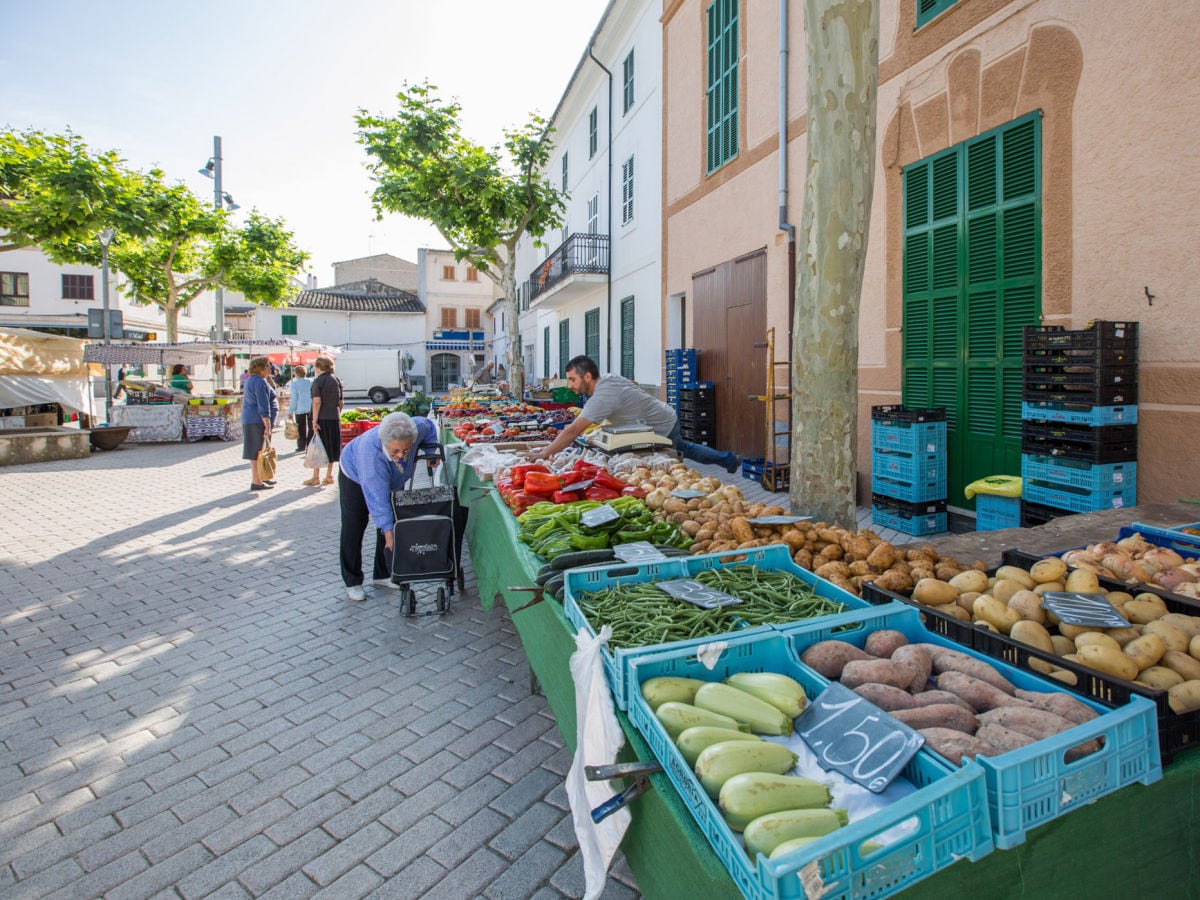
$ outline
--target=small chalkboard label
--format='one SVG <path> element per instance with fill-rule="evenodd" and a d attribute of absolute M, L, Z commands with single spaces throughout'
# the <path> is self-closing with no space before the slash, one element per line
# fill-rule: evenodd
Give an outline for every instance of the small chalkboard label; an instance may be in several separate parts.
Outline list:
<path fill-rule="evenodd" d="M 882 792 L 924 743 L 924 737 L 839 683 L 833 682 L 809 705 L 796 721 L 795 730 L 812 750 L 823 768 L 835 770 L 873 792 Z"/>
<path fill-rule="evenodd" d="M 770 515 L 767 515 L 748 519 L 747 522 L 752 525 L 756 525 L 771 526 L 793 524 L 802 521 L 807 521 L 812 520 L 813 516 Z"/>
<path fill-rule="evenodd" d="M 670 496 L 682 499 L 688 500 L 707 496 L 707 494 L 701 491 L 685 489 L 678 489 L 670 492 Z"/>
<path fill-rule="evenodd" d="M 620 515 L 614 508 L 607 504 L 583 512 L 580 517 L 580 524 L 586 527 L 595 528 L 619 519 Z"/>
<path fill-rule="evenodd" d="M 655 583 L 657 587 L 674 597 L 704 609 L 714 609 L 743 603 L 741 599 L 713 589 L 697 581 L 686 579 L 679 579 Z"/>
<path fill-rule="evenodd" d="M 638 541 L 615 545 L 612 549 L 615 556 L 623 562 L 635 564 L 658 562 L 668 559 L 663 553 L 647 541 Z"/>
<path fill-rule="evenodd" d="M 1070 592 L 1047 591 L 1042 596 L 1044 608 L 1058 617 L 1061 621 L 1071 625 L 1112 628 L 1128 627 L 1129 622 L 1102 594 Z"/>
<path fill-rule="evenodd" d="M 574 493 L 579 493 L 584 491 L 588 488 L 592 486 L 594 479 L 587 479 L 569 484 L 564 486 L 562 490 L 563 492 Z"/>

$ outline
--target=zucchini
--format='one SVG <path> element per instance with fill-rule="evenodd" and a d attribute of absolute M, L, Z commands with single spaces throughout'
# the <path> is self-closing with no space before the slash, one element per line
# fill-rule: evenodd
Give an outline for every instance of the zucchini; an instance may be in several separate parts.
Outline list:
<path fill-rule="evenodd" d="M 543 584 L 544 593 L 552 596 L 556 599 L 561 600 L 565 579 L 565 573 L 558 572 Z"/>
<path fill-rule="evenodd" d="M 561 571 L 582 566 L 598 564 L 615 560 L 615 555 L 611 549 L 598 549 L 569 552 L 557 555 L 549 564 L 555 569 Z"/>
<path fill-rule="evenodd" d="M 540 569 L 535 579 L 535 583 L 539 585 L 543 585 L 551 578 L 560 573 L 559 570 L 555 569 L 552 564 L 547 564 Z"/>

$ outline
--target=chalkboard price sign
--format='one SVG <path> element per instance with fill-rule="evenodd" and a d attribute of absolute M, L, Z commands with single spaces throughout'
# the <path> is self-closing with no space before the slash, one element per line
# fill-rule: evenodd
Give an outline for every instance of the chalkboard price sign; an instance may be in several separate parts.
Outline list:
<path fill-rule="evenodd" d="M 674 597 L 705 609 L 712 609 L 741 604 L 741 599 L 713 589 L 697 581 L 686 579 L 678 579 L 656 583 L 657 587 Z"/>
<path fill-rule="evenodd" d="M 833 682 L 805 710 L 796 721 L 796 732 L 812 750 L 820 766 L 837 771 L 873 792 L 882 792 L 924 743 L 924 737 L 839 683 Z"/>
<path fill-rule="evenodd" d="M 688 489 L 678 489 L 670 492 L 670 496 L 687 500 L 699 498 L 707 496 L 707 493 L 701 491 Z"/>
<path fill-rule="evenodd" d="M 580 524 L 586 527 L 594 528 L 614 521 L 621 516 L 612 506 L 605 504 L 582 513 L 580 517 Z"/>
<path fill-rule="evenodd" d="M 635 564 L 659 562 L 668 558 L 653 545 L 646 541 L 640 541 L 614 545 L 613 550 L 614 555 L 623 562 Z"/>
<path fill-rule="evenodd" d="M 1128 621 L 1102 594 L 1088 593 L 1048 591 L 1043 594 L 1043 607 L 1058 617 L 1061 621 L 1071 625 L 1112 628 L 1123 628 L 1129 625 Z"/>

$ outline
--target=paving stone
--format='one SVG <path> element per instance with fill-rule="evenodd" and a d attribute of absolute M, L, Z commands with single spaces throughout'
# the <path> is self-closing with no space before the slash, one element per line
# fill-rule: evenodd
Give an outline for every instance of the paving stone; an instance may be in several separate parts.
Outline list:
<path fill-rule="evenodd" d="M 385 877 L 391 877 L 407 867 L 415 860 L 423 856 L 428 849 L 451 831 L 451 826 L 437 816 L 429 816 L 419 820 L 403 833 L 395 837 L 366 858 L 366 863 Z"/>
<path fill-rule="evenodd" d="M 105 893 L 105 900 L 131 900 L 150 896 L 168 887 L 178 885 L 183 896 L 190 896 L 182 890 L 182 883 L 194 876 L 197 870 L 204 872 L 213 856 L 201 845 L 192 844 L 124 882 Z M 225 865 L 233 861 L 226 857 L 220 864 Z"/>
<path fill-rule="evenodd" d="M 543 841 L 538 841 L 487 887 L 484 891 L 485 896 L 497 900 L 524 900 L 532 895 L 537 888 L 544 885 L 562 864 L 566 856 L 563 851 Z"/>
<path fill-rule="evenodd" d="M 563 818 L 562 812 L 544 803 L 538 803 L 528 809 L 489 840 L 488 846 L 509 860 L 516 860 L 534 845 Z"/>
<path fill-rule="evenodd" d="M 430 848 L 429 855 L 447 868 L 453 869 L 474 853 L 479 846 L 487 844 L 489 840 L 509 823 L 508 819 L 494 810 L 485 807 L 479 810 L 456 827 L 450 834 Z"/>
<path fill-rule="evenodd" d="M 384 882 L 384 878 L 365 865 L 360 864 L 344 874 L 331 884 L 313 896 L 320 898 L 330 898 L 330 900 L 352 900 L 369 895 Z"/>
<path fill-rule="evenodd" d="M 437 815 L 453 825 L 460 824 L 503 792 L 508 789 L 508 784 L 488 774 L 458 792 L 453 799 L 439 806 L 436 811 Z"/>
<path fill-rule="evenodd" d="M 244 815 L 235 817 L 203 836 L 202 843 L 214 854 L 220 856 L 252 837 L 263 832 L 273 824 L 293 811 L 294 807 L 283 798 L 276 798 Z"/>
<path fill-rule="evenodd" d="M 473 896 L 481 892 L 485 886 L 495 880 L 506 867 L 505 861 L 487 848 L 480 848 L 446 874 L 426 895 L 431 898 L 439 897 L 454 898 Z"/>
<path fill-rule="evenodd" d="M 295 872 L 273 888 L 261 895 L 266 900 L 297 900 L 314 896 L 321 889 L 301 872 Z"/>
<path fill-rule="evenodd" d="M 335 846 L 303 867 L 303 871 L 319 885 L 328 886 L 343 873 L 389 841 L 394 834 L 381 824 L 376 822 L 339 841 Z"/>
<path fill-rule="evenodd" d="M 266 829 L 265 833 L 278 845 L 286 844 L 303 834 L 320 826 L 328 820 L 351 805 L 351 801 L 339 792 L 332 791 L 295 810 Z"/>
<path fill-rule="evenodd" d="M 238 881 L 256 896 L 295 880 L 293 876 L 300 876 L 297 883 L 308 886 L 304 895 L 310 895 L 318 889 L 317 884 L 301 871 L 302 867 L 334 846 L 336 842 L 325 832 L 318 829 L 309 832 L 269 855 L 244 868 L 238 875 Z"/>
<path fill-rule="evenodd" d="M 456 798 L 456 791 L 449 785 L 442 781 L 434 781 L 410 797 L 406 797 L 387 812 L 379 816 L 378 820 L 396 833 L 402 833 L 419 820 L 440 810 L 443 806 Z"/>
<path fill-rule="evenodd" d="M 515 818 L 536 802 L 542 799 L 560 783 L 557 776 L 546 770 L 539 768 L 506 790 L 490 803 L 491 807 L 511 818 Z"/>
<path fill-rule="evenodd" d="M 442 893 L 439 884 L 447 873 L 437 862 L 427 857 L 421 857 L 382 885 L 374 895 L 382 900 L 411 900 L 416 897 L 427 898 L 443 897 L 447 900 L 460 900 L 469 894 Z"/>

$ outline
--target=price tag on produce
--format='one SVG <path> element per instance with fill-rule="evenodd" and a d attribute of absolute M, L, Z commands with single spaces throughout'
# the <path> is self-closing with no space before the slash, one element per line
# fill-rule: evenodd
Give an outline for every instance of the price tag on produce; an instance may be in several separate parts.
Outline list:
<path fill-rule="evenodd" d="M 581 514 L 579 523 L 585 527 L 595 528 L 619 519 L 621 515 L 611 506 L 606 504 L 589 510 Z"/>
<path fill-rule="evenodd" d="M 705 492 L 687 489 L 678 489 L 670 492 L 670 496 L 686 500 L 704 497 L 708 495 Z"/>
<path fill-rule="evenodd" d="M 635 564 L 659 562 L 668 558 L 650 543 L 645 540 L 615 545 L 612 549 L 615 557 L 626 563 Z"/>
<path fill-rule="evenodd" d="M 1043 607 L 1058 617 L 1061 621 L 1071 625 L 1096 627 L 1117 628 L 1127 627 L 1130 623 L 1102 594 L 1090 593 L 1047 591 L 1042 595 Z"/>
<path fill-rule="evenodd" d="M 841 684 L 833 681 L 802 713 L 795 723 L 796 732 L 812 750 L 821 766 L 835 770 L 875 793 L 883 791 L 924 743 L 924 737 Z"/>
<path fill-rule="evenodd" d="M 711 588 L 697 581 L 686 579 L 657 582 L 656 586 L 675 598 L 692 604 L 704 609 L 713 609 L 742 604 L 741 599 Z"/>
<path fill-rule="evenodd" d="M 792 524 L 802 521 L 808 521 L 812 519 L 812 516 L 769 515 L 768 515 L 748 519 L 747 522 L 752 525 L 757 525 L 770 526 Z"/>

